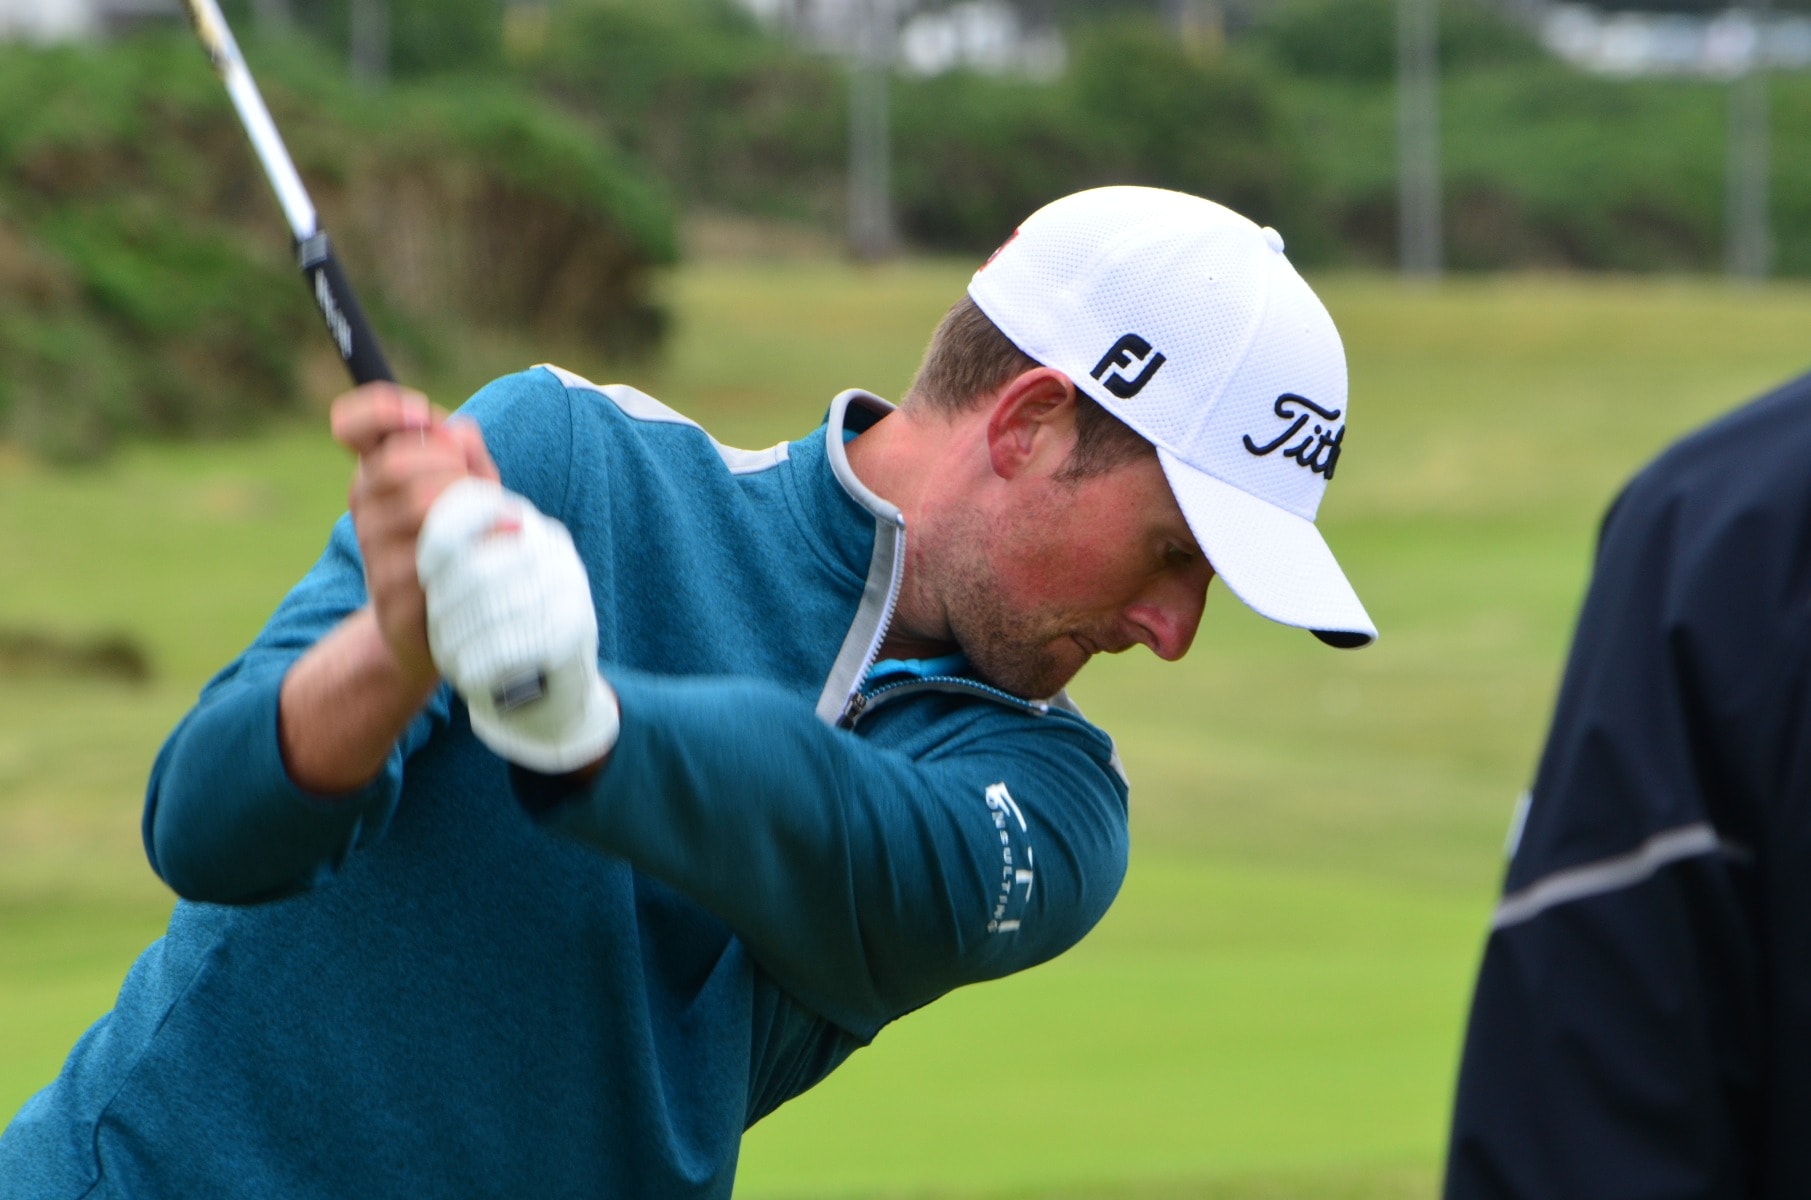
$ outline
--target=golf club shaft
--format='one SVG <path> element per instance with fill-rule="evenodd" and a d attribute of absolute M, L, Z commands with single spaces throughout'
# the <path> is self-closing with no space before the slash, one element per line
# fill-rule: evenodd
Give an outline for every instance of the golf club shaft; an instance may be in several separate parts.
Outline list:
<path fill-rule="evenodd" d="M 215 70 L 221 78 L 288 222 L 304 279 L 338 351 L 356 384 L 395 379 L 324 231 L 320 229 L 317 213 L 215 0 L 183 0 L 195 31 Z"/>

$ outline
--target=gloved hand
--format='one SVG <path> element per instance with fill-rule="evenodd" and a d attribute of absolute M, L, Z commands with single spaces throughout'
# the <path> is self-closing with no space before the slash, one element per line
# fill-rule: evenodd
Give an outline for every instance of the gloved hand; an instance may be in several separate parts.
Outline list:
<path fill-rule="evenodd" d="M 469 476 L 447 487 L 428 512 L 417 543 L 417 573 L 426 597 L 428 642 L 435 666 L 467 703 L 474 735 L 506 760 L 544 774 L 565 774 L 601 760 L 615 744 L 620 721 L 616 697 L 597 670 L 597 626 L 586 571 L 563 524 L 540 513 L 529 501 L 488 480 Z"/>

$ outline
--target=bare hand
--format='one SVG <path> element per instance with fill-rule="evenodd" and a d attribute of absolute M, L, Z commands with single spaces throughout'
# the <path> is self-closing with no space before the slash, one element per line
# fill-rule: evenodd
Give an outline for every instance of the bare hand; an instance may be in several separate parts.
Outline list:
<path fill-rule="evenodd" d="M 416 540 L 427 511 L 446 487 L 469 474 L 495 481 L 500 478 L 475 422 L 450 420 L 419 393 L 388 384 L 370 384 L 343 395 L 331 408 L 333 438 L 358 457 L 348 500 L 365 566 L 367 590 L 382 640 L 408 677 L 425 681 L 436 678 L 426 635 L 425 600 L 416 576 Z"/>

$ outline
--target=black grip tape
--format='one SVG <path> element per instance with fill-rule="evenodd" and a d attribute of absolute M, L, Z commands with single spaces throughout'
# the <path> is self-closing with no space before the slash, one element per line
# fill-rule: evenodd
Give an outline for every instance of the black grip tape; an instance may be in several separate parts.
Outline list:
<path fill-rule="evenodd" d="M 324 232 L 318 232 L 297 244 L 298 258 L 304 278 L 329 333 L 355 384 L 383 381 L 394 382 L 395 377 Z"/>

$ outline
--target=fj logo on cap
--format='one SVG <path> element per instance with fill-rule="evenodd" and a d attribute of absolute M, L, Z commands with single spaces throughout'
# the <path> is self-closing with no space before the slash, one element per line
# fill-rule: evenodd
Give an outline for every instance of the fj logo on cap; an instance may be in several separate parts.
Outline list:
<path fill-rule="evenodd" d="M 1116 396 L 1123 399 L 1130 399 L 1142 390 L 1166 360 L 1165 354 L 1153 353 L 1151 343 L 1133 332 L 1121 336 L 1090 374 Z M 1122 373 L 1141 360 L 1144 364 L 1142 371 L 1134 378 Z"/>
<path fill-rule="evenodd" d="M 1244 447 L 1255 456 L 1268 456 L 1300 434 L 1300 441 L 1281 450 L 1282 457 L 1296 459 L 1299 465 L 1331 479 L 1340 454 L 1344 431 L 1343 423 L 1335 428 L 1332 424 L 1342 416 L 1342 410 L 1325 408 L 1299 395 L 1285 392 L 1278 397 L 1273 408 L 1277 417 L 1291 423 L 1273 440 L 1261 446 L 1248 434 L 1243 437 Z M 1326 423 L 1313 423 L 1312 432 L 1305 431 L 1312 416 L 1316 416 Z"/>

